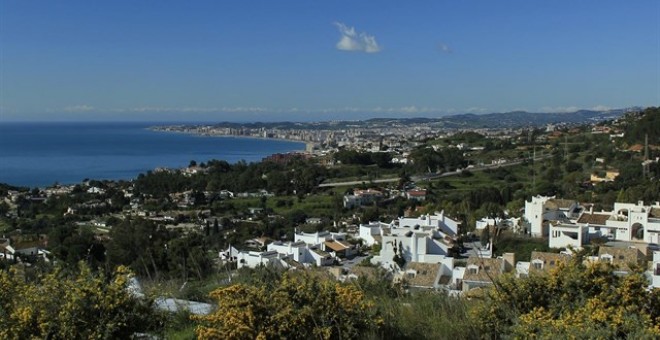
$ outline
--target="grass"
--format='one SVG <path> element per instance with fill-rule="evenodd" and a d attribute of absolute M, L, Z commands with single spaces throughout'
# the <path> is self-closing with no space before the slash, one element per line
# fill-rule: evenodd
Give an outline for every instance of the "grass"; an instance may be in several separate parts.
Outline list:
<path fill-rule="evenodd" d="M 336 209 L 336 204 L 335 199 L 340 199 L 343 197 L 323 194 L 316 194 L 318 195 L 306 196 L 302 200 L 295 196 L 282 196 L 274 198 L 269 198 L 266 203 L 267 207 L 273 209 L 274 212 L 278 214 L 285 215 L 297 210 L 302 210 L 309 216 L 332 216 Z M 278 201 L 288 203 L 284 205 L 278 206 Z"/>
<path fill-rule="evenodd" d="M 516 236 L 509 234 L 504 234 L 495 241 L 494 246 L 494 252 L 497 257 L 505 253 L 512 252 L 516 254 L 516 261 L 529 261 L 531 257 L 531 253 L 534 251 L 549 252 L 558 252 L 557 249 L 549 248 L 547 239 L 529 238 Z"/>

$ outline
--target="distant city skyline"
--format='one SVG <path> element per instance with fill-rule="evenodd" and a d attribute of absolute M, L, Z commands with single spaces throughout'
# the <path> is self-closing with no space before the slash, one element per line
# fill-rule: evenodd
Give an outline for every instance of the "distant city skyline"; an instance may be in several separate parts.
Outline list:
<path fill-rule="evenodd" d="M 584 109 L 598 110 L 660 105 L 660 2 L 652 0 L 631 1 L 554 1 L 550 2 L 508 1 L 490 2 L 422 1 L 410 3 L 398 1 L 342 1 L 322 2 L 300 1 L 96 1 L 0 1 L 0 121 L 304 121 L 365 119 L 377 117 L 438 117 L 452 114 L 504 112 L 522 110 L 532 112 L 568 112 Z"/>

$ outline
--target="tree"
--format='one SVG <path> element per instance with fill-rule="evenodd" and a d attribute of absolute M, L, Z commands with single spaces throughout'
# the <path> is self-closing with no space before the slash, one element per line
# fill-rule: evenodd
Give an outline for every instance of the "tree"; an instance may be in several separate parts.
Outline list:
<path fill-rule="evenodd" d="M 220 230 L 219 222 L 217 218 L 215 218 L 213 224 L 213 234 L 215 235 L 219 234 Z"/>
<path fill-rule="evenodd" d="M 487 226 L 482 232 L 480 236 L 480 241 L 481 245 L 485 247 L 490 241 L 491 236 L 490 233 L 490 228 Z"/>

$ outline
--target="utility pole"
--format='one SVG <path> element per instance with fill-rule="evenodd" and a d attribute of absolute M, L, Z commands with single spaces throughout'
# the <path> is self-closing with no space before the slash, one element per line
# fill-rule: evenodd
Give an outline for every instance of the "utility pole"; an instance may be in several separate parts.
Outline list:
<path fill-rule="evenodd" d="M 533 146 L 532 169 L 533 177 L 532 189 L 533 193 L 535 189 L 535 179 L 536 173 L 535 164 L 536 154 L 535 143 Z"/>
<path fill-rule="evenodd" d="M 648 138 L 648 134 L 646 134 L 645 137 L 645 145 L 644 158 L 642 163 L 643 177 L 645 178 L 649 175 L 650 171 L 650 166 L 649 155 Z"/>

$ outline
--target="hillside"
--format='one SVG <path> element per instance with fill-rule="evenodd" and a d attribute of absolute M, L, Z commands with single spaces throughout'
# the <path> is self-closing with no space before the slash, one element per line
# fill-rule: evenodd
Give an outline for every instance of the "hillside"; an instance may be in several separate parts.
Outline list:
<path fill-rule="evenodd" d="M 292 129 L 327 130 L 336 130 L 350 128 L 377 128 L 419 125 L 429 125 L 441 128 L 453 129 L 482 128 L 504 128 L 541 127 L 551 124 L 564 124 L 575 125 L 591 123 L 614 119 L 623 116 L 630 109 L 618 109 L 604 111 L 582 110 L 573 112 L 553 113 L 535 113 L 522 111 L 482 114 L 474 114 L 470 113 L 453 115 L 434 118 L 419 117 L 407 118 L 374 118 L 366 120 L 348 121 L 302 122 L 261 122 L 247 123 L 225 122 L 214 124 L 215 127 L 239 128 L 259 128 L 287 130 Z"/>

